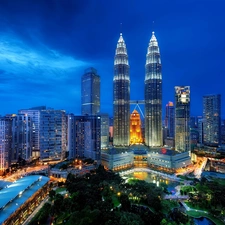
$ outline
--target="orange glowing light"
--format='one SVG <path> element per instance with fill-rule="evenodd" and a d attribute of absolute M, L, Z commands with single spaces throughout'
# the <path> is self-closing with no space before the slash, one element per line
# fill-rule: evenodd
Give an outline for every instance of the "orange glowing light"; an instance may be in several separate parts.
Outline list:
<path fill-rule="evenodd" d="M 169 101 L 167 105 L 168 106 L 173 106 L 173 102 L 171 102 Z"/>
<path fill-rule="evenodd" d="M 143 142 L 141 131 L 141 121 L 139 113 L 135 110 L 134 110 L 131 115 L 130 118 L 130 144 L 138 144 Z"/>

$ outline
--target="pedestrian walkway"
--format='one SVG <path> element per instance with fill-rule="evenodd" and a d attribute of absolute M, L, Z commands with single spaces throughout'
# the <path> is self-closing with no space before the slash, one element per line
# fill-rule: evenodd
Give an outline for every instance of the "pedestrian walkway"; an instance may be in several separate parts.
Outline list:
<path fill-rule="evenodd" d="M 185 208 L 187 211 L 194 211 L 202 213 L 204 213 L 208 214 L 208 212 L 203 210 L 194 209 L 189 207 L 184 201 L 181 201 L 181 203 Z"/>

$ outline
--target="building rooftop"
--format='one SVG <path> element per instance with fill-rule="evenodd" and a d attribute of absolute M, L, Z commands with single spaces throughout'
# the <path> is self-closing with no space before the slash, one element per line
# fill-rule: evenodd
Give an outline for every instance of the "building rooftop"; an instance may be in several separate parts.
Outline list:
<path fill-rule="evenodd" d="M 177 151 L 162 147 L 163 148 L 149 148 L 151 149 L 147 152 L 150 153 L 155 153 L 169 156 L 173 156 L 177 154 L 179 154 L 179 152 L 177 152 Z"/>
<path fill-rule="evenodd" d="M 4 189 L 6 186 L 11 184 L 13 182 L 9 182 L 4 180 L 0 180 L 0 191 L 3 187 Z"/>
<path fill-rule="evenodd" d="M 1 224 L 13 213 L 22 205 L 35 193 L 46 184 L 49 180 L 49 178 L 44 176 L 37 175 L 33 175 L 31 176 L 27 176 L 20 179 L 8 185 L 0 191 L 0 224 Z"/>
<path fill-rule="evenodd" d="M 132 151 L 128 148 L 130 147 L 112 147 L 104 150 L 102 150 L 102 153 L 106 153 L 112 155 L 123 153 L 124 153 Z"/>

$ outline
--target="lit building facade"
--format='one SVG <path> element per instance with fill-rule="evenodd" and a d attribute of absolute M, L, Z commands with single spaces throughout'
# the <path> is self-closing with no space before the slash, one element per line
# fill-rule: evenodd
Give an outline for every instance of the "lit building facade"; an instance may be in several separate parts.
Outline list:
<path fill-rule="evenodd" d="M 91 68 L 86 69 L 81 81 L 81 101 L 82 107 L 81 111 L 82 115 L 87 115 L 85 114 L 91 115 L 95 115 L 99 113 L 100 111 L 100 77 L 97 73 L 97 70 L 91 67 Z"/>
<path fill-rule="evenodd" d="M 113 135 L 113 142 L 114 146 L 128 146 L 130 143 L 130 89 L 130 85 L 129 66 L 126 45 L 123 38 L 121 33 L 118 41 L 114 61 L 114 67 L 113 90 L 113 116 L 114 120 Z"/>
<path fill-rule="evenodd" d="M 139 144 L 143 142 L 142 135 L 141 125 L 141 121 L 140 114 L 139 115 L 138 111 L 134 110 L 131 115 L 130 118 L 130 144 Z"/>
<path fill-rule="evenodd" d="M 102 114 L 99 114 L 101 118 L 101 148 L 105 148 L 108 147 L 109 143 L 109 115 L 104 113 L 100 113 Z"/>
<path fill-rule="evenodd" d="M 225 120 L 222 121 L 221 130 L 221 144 L 223 144 L 224 146 L 225 142 Z"/>
<path fill-rule="evenodd" d="M 69 159 L 73 159 L 76 158 L 76 137 L 75 124 L 76 122 L 74 114 L 68 114 L 67 117 L 67 147 L 68 157 Z"/>
<path fill-rule="evenodd" d="M 32 138 L 32 124 L 30 116 L 29 116 L 26 114 L 20 114 L 13 116 L 12 125 L 12 160 L 16 161 L 20 158 L 26 160 L 30 160 L 32 156 L 32 146 L 31 142 Z"/>
<path fill-rule="evenodd" d="M 10 115 L 8 116 L 0 117 L 0 175 L 1 175 L 6 171 L 4 170 L 8 169 L 11 164 L 11 159 L 12 145 L 11 147 L 12 139 L 12 116 Z"/>
<path fill-rule="evenodd" d="M 203 130 L 203 118 L 199 118 L 197 124 L 197 128 L 199 136 L 198 141 L 199 144 L 203 144 L 203 137 L 204 139 Z"/>
<path fill-rule="evenodd" d="M 112 148 L 107 151 L 102 151 L 101 158 L 101 164 L 107 169 L 113 170 L 115 171 L 132 168 L 134 163 L 133 154 L 124 150 L 116 149 Z"/>
<path fill-rule="evenodd" d="M 40 159 L 57 160 L 61 160 L 65 158 L 66 154 L 66 129 L 67 131 L 66 116 L 65 111 L 63 110 L 45 109 L 47 110 L 41 110 L 40 117 L 40 124 L 39 128 L 40 140 Z"/>
<path fill-rule="evenodd" d="M 164 148 L 153 148 L 150 150 L 144 146 L 139 146 L 137 144 L 135 149 L 130 149 L 134 146 L 126 149 L 119 149 L 113 148 L 106 151 L 102 152 L 101 158 L 101 162 L 104 167 L 108 169 L 116 171 L 125 170 L 131 168 L 139 168 L 144 169 L 153 168 L 157 170 L 175 172 L 175 170 L 186 166 L 191 164 L 190 152 L 186 152 L 180 153 L 173 150 L 168 149 Z"/>
<path fill-rule="evenodd" d="M 190 130 L 189 126 L 190 122 L 190 86 L 175 86 L 175 149 L 179 152 L 183 152 L 190 151 Z"/>
<path fill-rule="evenodd" d="M 32 124 L 32 141 L 31 139 L 32 155 L 34 157 L 36 157 L 40 156 L 40 120 L 41 110 L 46 110 L 46 106 L 40 106 L 38 107 L 34 107 L 27 109 L 22 109 L 18 111 L 18 114 L 26 114 L 31 118 Z"/>
<path fill-rule="evenodd" d="M 146 57 L 145 74 L 145 144 L 152 147 L 157 146 L 162 146 L 162 81 L 161 64 L 160 53 L 158 43 L 153 31 L 149 44 Z"/>
<path fill-rule="evenodd" d="M 220 128 L 221 124 L 221 95 L 219 94 L 215 95 L 211 95 L 203 96 L 203 128 L 204 140 L 204 144 L 209 145 L 219 145 L 220 143 L 220 136 L 221 132 Z"/>
<path fill-rule="evenodd" d="M 168 104 L 166 104 L 166 111 L 165 122 L 165 126 L 167 129 L 167 137 L 169 137 L 174 138 L 175 130 L 175 128 L 174 121 L 175 123 L 174 106 L 173 102 L 168 102 Z"/>
<path fill-rule="evenodd" d="M 69 114 L 67 118 L 68 120 L 67 125 L 68 123 L 67 137 L 68 135 L 68 145 L 69 157 L 70 159 L 77 158 L 90 158 L 100 163 L 101 151 L 101 117 L 98 115 L 74 116 L 76 115 L 70 114 Z"/>

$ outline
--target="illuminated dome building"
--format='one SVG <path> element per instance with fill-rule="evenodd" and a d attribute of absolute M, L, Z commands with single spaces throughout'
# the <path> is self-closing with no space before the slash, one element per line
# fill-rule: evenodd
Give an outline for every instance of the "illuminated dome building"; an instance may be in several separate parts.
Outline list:
<path fill-rule="evenodd" d="M 141 119 L 139 113 L 135 110 L 134 110 L 131 115 L 130 118 L 130 144 L 138 144 L 142 143 L 143 139 L 142 140 L 141 125 Z"/>
<path fill-rule="evenodd" d="M 160 53 L 157 40 L 153 31 L 152 36 L 150 40 L 148 48 L 146 57 L 145 74 L 145 144 L 151 147 L 162 146 L 162 83 L 161 64 Z"/>
<path fill-rule="evenodd" d="M 114 123 L 113 146 L 129 146 L 130 142 L 130 86 L 129 67 L 127 51 L 125 43 L 121 32 L 117 45 L 116 52 L 114 60 L 114 67 L 113 90 L 113 111 Z"/>

